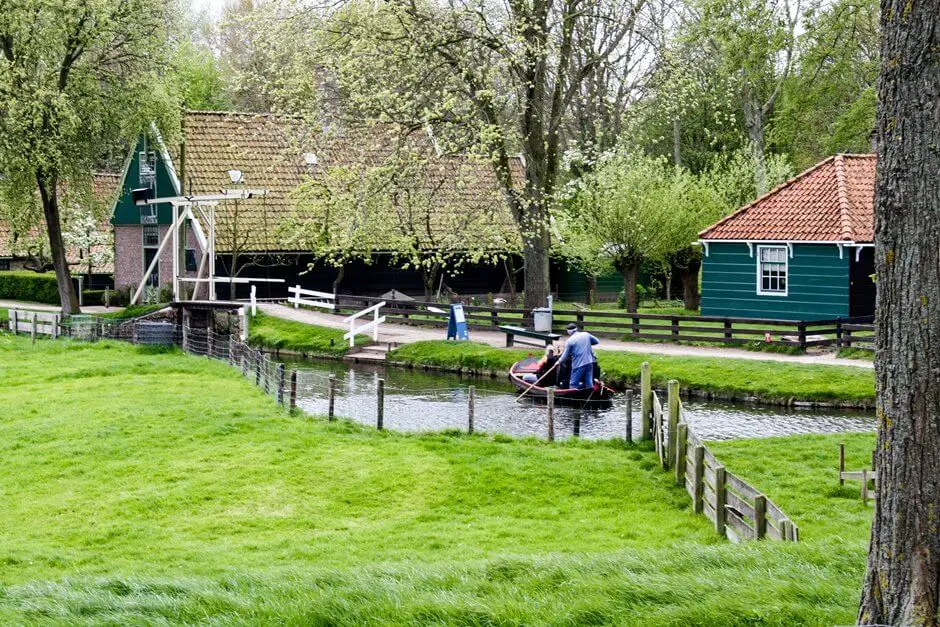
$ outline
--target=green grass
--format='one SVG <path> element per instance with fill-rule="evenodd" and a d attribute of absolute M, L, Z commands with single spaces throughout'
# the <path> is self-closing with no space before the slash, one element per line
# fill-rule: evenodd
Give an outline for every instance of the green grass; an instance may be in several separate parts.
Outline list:
<path fill-rule="evenodd" d="M 125 308 L 115 311 L 98 314 L 97 315 L 104 318 L 119 320 L 124 320 L 143 316 L 160 310 L 168 306 L 165 302 L 162 304 L 140 304 L 130 305 Z"/>
<path fill-rule="evenodd" d="M 654 383 L 662 387 L 670 379 L 678 379 L 685 388 L 738 397 L 756 396 L 763 400 L 780 402 L 790 400 L 845 402 L 867 404 L 874 401 L 874 373 L 864 368 L 706 357 L 688 357 L 598 350 L 597 355 L 606 380 L 619 387 L 638 381 L 641 362 L 650 361 Z M 479 343 L 436 341 L 424 341 L 400 347 L 391 353 L 390 360 L 410 364 L 483 371 L 506 371 L 512 363 L 526 355 L 538 353 L 538 349 L 527 350 L 494 348 Z"/>
<path fill-rule="evenodd" d="M 349 350 L 348 341 L 343 338 L 344 331 L 284 319 L 259 313 L 249 319 L 249 344 L 258 348 L 287 350 L 308 355 L 339 356 L 343 355 Z M 368 344 L 368 337 L 356 336 L 356 345 Z"/>
<path fill-rule="evenodd" d="M 797 545 L 769 542 L 734 545 L 718 540 L 703 517 L 691 514 L 688 498 L 657 465 L 647 445 L 574 441 L 554 444 L 481 435 L 403 435 L 289 415 L 222 363 L 169 351 L 143 350 L 116 343 L 37 342 L 6 336 L 0 339 L 0 452 L 0 622 L 107 623 L 477 624 L 782 625 L 846 624 L 854 619 L 864 561 L 864 539 L 870 514 L 831 478 L 836 458 L 835 438 L 795 438 L 714 445 L 729 469 L 754 482 L 798 521 L 804 541 Z M 850 465 L 863 463 L 871 436 L 848 437 Z"/>
<path fill-rule="evenodd" d="M 874 350 L 859 348 L 845 347 L 839 349 L 838 354 L 840 358 L 864 360 L 867 361 L 872 361 L 874 358 Z"/>

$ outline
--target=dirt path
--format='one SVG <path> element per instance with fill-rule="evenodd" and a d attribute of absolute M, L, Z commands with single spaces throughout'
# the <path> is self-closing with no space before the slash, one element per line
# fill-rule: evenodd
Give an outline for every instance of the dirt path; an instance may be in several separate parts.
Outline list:
<path fill-rule="evenodd" d="M 703 347 L 661 343 L 649 343 L 627 342 L 601 338 L 600 349 L 640 353 L 682 356 L 714 357 L 758 361 L 768 361 L 873 368 L 872 362 L 865 360 L 842 359 L 826 354 L 791 355 L 767 352 L 758 352 L 726 347 Z M 340 316 L 303 309 L 296 309 L 278 304 L 259 304 L 258 308 L 267 314 L 285 319 L 338 329 L 347 329 Z M 427 340 L 445 339 L 446 333 L 443 328 L 428 328 L 388 323 L 380 326 L 379 342 L 391 342 L 404 344 Z M 497 347 L 505 347 L 505 335 L 500 332 L 470 330 L 471 340 Z"/>
<path fill-rule="evenodd" d="M 26 302 L 25 301 L 5 300 L 0 299 L 0 308 L 6 309 L 13 308 L 33 311 L 59 313 L 61 312 L 61 306 Z M 114 307 L 106 308 L 102 306 L 86 306 L 81 308 L 82 314 L 91 314 L 110 313 L 122 311 L 124 307 Z"/>

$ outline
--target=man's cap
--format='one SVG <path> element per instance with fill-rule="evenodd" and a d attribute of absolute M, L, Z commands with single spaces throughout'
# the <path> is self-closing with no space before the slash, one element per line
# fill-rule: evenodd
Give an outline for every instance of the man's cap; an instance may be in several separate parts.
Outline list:
<path fill-rule="evenodd" d="M 571 331 L 573 330 L 577 330 L 577 325 L 574 323 L 569 323 L 567 326 L 567 330 Z"/>

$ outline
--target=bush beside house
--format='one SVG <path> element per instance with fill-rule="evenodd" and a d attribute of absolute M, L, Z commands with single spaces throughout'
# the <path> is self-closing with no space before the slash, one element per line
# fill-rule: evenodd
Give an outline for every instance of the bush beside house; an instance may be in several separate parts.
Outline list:
<path fill-rule="evenodd" d="M 15 272 L 0 272 L 0 299 L 16 300 L 56 305 L 60 303 L 59 295 L 55 275 L 52 273 Z"/>

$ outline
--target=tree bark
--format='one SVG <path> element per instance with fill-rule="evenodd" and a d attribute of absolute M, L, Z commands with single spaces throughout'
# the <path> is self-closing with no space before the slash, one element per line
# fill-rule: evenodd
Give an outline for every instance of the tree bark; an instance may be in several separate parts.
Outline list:
<path fill-rule="evenodd" d="M 338 294 L 339 287 L 343 279 L 345 272 L 345 265 L 338 268 L 336 277 L 333 282 L 332 287 L 333 295 L 335 300 Z"/>
<path fill-rule="evenodd" d="M 681 269 L 681 278 L 683 285 L 683 298 L 684 308 L 688 310 L 698 310 L 700 305 L 699 276 L 701 265 L 701 259 L 695 256 Z"/>
<path fill-rule="evenodd" d="M 429 268 L 425 267 L 422 271 L 422 277 L 425 300 L 427 302 L 432 302 L 435 298 L 435 285 L 441 270 L 441 264 L 435 264 Z"/>
<path fill-rule="evenodd" d="M 585 275 L 585 279 L 587 290 L 587 305 L 592 306 L 596 303 L 597 276 L 591 275 Z"/>
<path fill-rule="evenodd" d="M 622 272 L 624 280 L 624 288 L 626 311 L 630 313 L 636 312 L 638 308 L 637 287 L 638 263 L 630 263 L 625 265 Z"/>
<path fill-rule="evenodd" d="M 936 626 L 940 621 L 940 450 L 940 224 L 940 151 L 940 12 L 936 1 L 883 0 L 881 8 L 882 43 L 877 126 L 877 174 L 875 200 L 875 256 L 877 283 L 876 323 L 878 330 L 875 363 L 879 429 L 876 459 L 877 494 L 868 562 L 859 615 L 859 623 Z"/>
<path fill-rule="evenodd" d="M 80 313 L 78 298 L 71 279 L 61 228 L 57 191 L 57 176 L 46 177 L 42 172 L 37 172 L 37 183 L 40 194 L 50 247 L 53 266 L 56 276 L 58 290 L 63 314 L 72 315 Z"/>
<path fill-rule="evenodd" d="M 765 145 L 764 130 L 765 121 L 761 104 L 754 100 L 749 90 L 745 90 L 743 105 L 744 121 L 749 140 L 754 162 L 754 176 L 757 195 L 761 196 L 767 192 L 767 179 L 764 152 Z"/>

